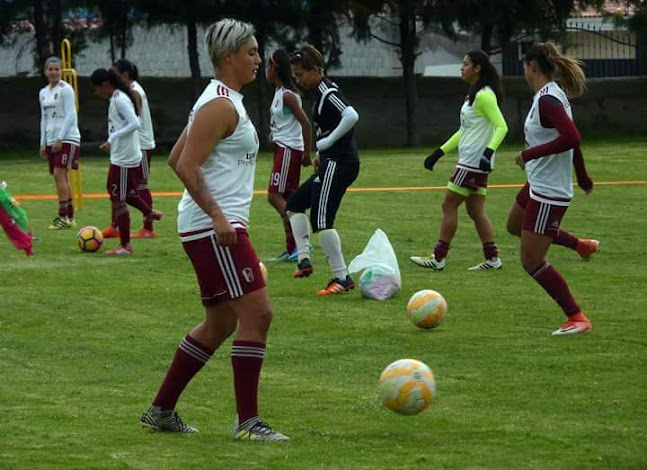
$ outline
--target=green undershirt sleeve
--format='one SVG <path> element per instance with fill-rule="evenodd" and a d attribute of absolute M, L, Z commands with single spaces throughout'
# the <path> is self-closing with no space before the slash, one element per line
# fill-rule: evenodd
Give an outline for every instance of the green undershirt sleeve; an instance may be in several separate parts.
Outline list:
<path fill-rule="evenodd" d="M 457 148 L 459 143 L 460 137 L 460 130 L 459 128 L 440 148 L 444 154 L 446 154 Z"/>

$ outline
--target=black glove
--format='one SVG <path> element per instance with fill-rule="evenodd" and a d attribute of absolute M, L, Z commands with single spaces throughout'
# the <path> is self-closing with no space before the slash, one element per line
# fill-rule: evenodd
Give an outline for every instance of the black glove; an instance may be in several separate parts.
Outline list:
<path fill-rule="evenodd" d="M 483 154 L 480 159 L 479 164 L 479 169 L 484 172 L 488 173 L 492 171 L 491 164 L 491 159 L 494 153 L 493 149 L 487 148 L 486 148 L 483 153 Z"/>
<path fill-rule="evenodd" d="M 439 159 L 444 155 L 444 152 L 439 148 L 438 148 L 430 155 L 425 159 L 424 163 L 424 167 L 429 170 L 432 171 L 434 166 Z"/>

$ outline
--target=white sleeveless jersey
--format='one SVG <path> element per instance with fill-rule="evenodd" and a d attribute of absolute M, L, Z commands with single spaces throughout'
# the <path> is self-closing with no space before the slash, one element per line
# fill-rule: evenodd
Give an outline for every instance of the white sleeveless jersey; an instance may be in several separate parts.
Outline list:
<path fill-rule="evenodd" d="M 80 132 L 79 132 L 74 89 L 64 81 L 60 80 L 55 86 L 51 87 L 48 85 L 42 88 L 39 93 L 39 98 L 41 109 L 41 137 L 40 141 L 43 146 L 52 144 L 58 139 L 68 143 L 73 143 L 79 145 L 80 141 Z"/>
<path fill-rule="evenodd" d="M 142 125 L 139 130 L 140 146 L 142 150 L 152 150 L 156 147 L 149 104 L 146 93 L 141 85 L 137 81 L 133 81 L 130 86 L 131 89 L 139 94 L 141 98 L 141 104 L 140 117 Z"/>
<path fill-rule="evenodd" d="M 300 95 L 284 88 L 284 86 L 276 89 L 273 100 L 270 107 L 270 126 L 272 134 L 272 140 L 276 143 L 289 148 L 302 151 L 304 150 L 304 143 L 301 125 L 292 112 L 284 103 L 284 93 L 292 93 L 296 98 L 299 106 L 302 106 L 302 100 Z"/>
<path fill-rule="evenodd" d="M 132 126 L 135 122 L 140 123 L 139 119 L 135 111 L 135 107 L 129 96 L 119 90 L 115 90 L 109 101 L 108 124 L 108 128 L 110 147 L 110 162 L 115 165 L 130 168 L 139 166 L 141 162 L 141 151 L 139 141 L 138 127 L 128 132 L 125 132 L 127 127 Z"/>
<path fill-rule="evenodd" d="M 232 134 L 218 142 L 201 167 L 202 173 L 210 193 L 234 228 L 245 228 L 249 220 L 249 210 L 252 199 L 256 161 L 259 147 L 259 142 L 256 130 L 247 113 L 243 103 L 243 95 L 229 88 L 217 79 L 213 79 L 195 103 L 190 113 L 187 128 L 187 136 L 190 136 L 191 128 L 195 116 L 202 106 L 215 99 L 222 98 L 230 100 L 238 114 L 238 124 Z M 213 228 L 212 219 L 198 206 L 186 189 L 178 207 L 178 232 L 183 233 Z"/>
<path fill-rule="evenodd" d="M 485 87 L 478 92 L 473 104 L 469 106 L 469 99 L 466 99 L 462 106 L 460 118 L 461 123 L 460 130 L 460 138 L 458 148 L 459 160 L 457 166 L 476 173 L 485 173 L 479 169 L 480 159 L 492 138 L 494 130 L 494 126 L 487 116 L 478 114 L 475 105 L 478 94 L 487 91 L 493 93 L 490 87 Z M 495 154 L 493 154 L 491 161 L 491 168 L 494 169 L 495 163 Z"/>
<path fill-rule="evenodd" d="M 573 149 L 564 152 L 531 160 L 524 164 L 530 188 L 530 197 L 538 201 L 555 205 L 568 206 L 573 195 L 572 180 L 572 167 Z M 541 125 L 539 109 L 539 99 L 544 96 L 549 95 L 559 100 L 563 105 L 568 115 L 572 120 L 572 110 L 566 94 L 555 82 L 550 82 L 535 94 L 532 106 L 525 121 L 524 128 L 526 147 L 528 148 L 547 143 L 554 140 L 559 136 L 559 132 L 553 128 L 546 128 Z"/>

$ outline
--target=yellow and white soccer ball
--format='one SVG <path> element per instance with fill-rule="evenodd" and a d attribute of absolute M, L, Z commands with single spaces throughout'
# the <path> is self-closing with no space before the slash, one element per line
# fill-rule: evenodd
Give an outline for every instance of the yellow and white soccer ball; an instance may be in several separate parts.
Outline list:
<path fill-rule="evenodd" d="M 432 329 L 437 327 L 444 320 L 447 310 L 447 303 L 441 294 L 433 290 L 422 290 L 415 293 L 410 299 L 407 305 L 407 316 L 412 323 L 419 328 L 424 329 Z"/>
<path fill-rule="evenodd" d="M 435 395 L 436 385 L 432 370 L 425 363 L 412 359 L 401 359 L 390 364 L 382 373 L 379 380 L 379 391 L 382 402 L 388 408 L 397 413 L 404 415 L 415 415 L 425 410 L 431 403 Z"/>
<path fill-rule="evenodd" d="M 95 252 L 99 250 L 103 243 L 103 239 L 102 232 L 98 228 L 91 226 L 86 226 L 79 230 L 76 236 L 76 243 L 80 250 L 86 252 Z"/>
<path fill-rule="evenodd" d="M 268 272 L 267 268 L 266 267 L 263 263 L 259 261 L 259 268 L 261 272 L 264 282 L 267 282 Z"/>

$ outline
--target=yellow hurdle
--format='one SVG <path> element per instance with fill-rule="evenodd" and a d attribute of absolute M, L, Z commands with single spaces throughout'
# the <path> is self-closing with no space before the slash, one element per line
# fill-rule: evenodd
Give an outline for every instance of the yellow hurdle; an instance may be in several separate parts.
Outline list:
<path fill-rule="evenodd" d="M 78 114 L 79 110 L 78 74 L 72 65 L 71 42 L 67 39 L 63 39 L 61 43 L 62 78 L 62 79 L 73 87 L 75 94 L 75 103 Z M 76 211 L 83 211 L 82 175 L 80 161 L 78 170 L 71 170 L 69 174 L 70 185 L 72 190 L 73 203 Z"/>

